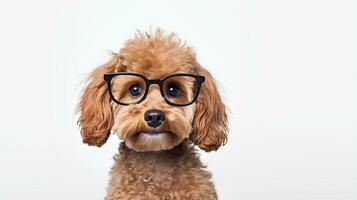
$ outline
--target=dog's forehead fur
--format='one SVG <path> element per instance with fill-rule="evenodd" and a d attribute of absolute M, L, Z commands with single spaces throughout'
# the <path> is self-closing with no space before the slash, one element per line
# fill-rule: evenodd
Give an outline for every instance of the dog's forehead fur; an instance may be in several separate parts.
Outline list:
<path fill-rule="evenodd" d="M 194 51 L 186 43 L 182 43 L 175 33 L 165 35 L 162 31 L 158 30 L 153 33 L 144 33 L 138 32 L 134 38 L 127 41 L 119 53 L 122 59 L 122 64 L 126 67 L 125 71 L 135 72 L 139 72 L 149 78 L 160 78 L 167 75 L 181 72 L 188 73 L 194 73 L 194 66 L 196 62 Z"/>

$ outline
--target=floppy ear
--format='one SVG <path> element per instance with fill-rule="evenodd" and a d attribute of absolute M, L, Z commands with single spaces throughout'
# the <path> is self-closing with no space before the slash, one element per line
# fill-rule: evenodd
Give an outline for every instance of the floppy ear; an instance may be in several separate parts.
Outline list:
<path fill-rule="evenodd" d="M 220 146 L 226 143 L 228 131 L 226 110 L 225 106 L 222 101 L 213 78 L 207 70 L 202 67 L 198 65 L 196 70 L 199 75 L 205 76 L 205 81 L 202 85 L 200 93 L 196 102 L 196 110 L 193 123 L 193 131 L 191 135 L 191 140 L 202 149 L 208 152 L 213 150 L 217 150 Z"/>
<path fill-rule="evenodd" d="M 105 73 L 109 73 L 114 72 L 119 62 L 119 57 L 115 54 L 110 61 L 103 65 L 95 69 L 90 75 L 88 79 L 86 87 L 85 87 L 79 103 L 77 107 L 77 111 L 80 115 L 78 121 L 83 142 L 89 145 L 94 145 L 99 147 L 103 145 L 107 140 L 110 134 L 110 131 L 113 125 L 113 117 L 109 103 L 110 103 L 110 98 L 107 90 L 107 86 L 105 81 L 103 77 Z"/>

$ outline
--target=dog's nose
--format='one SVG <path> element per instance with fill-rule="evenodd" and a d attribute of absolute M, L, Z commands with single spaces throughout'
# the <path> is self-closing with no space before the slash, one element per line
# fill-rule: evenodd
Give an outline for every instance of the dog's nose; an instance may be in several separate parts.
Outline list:
<path fill-rule="evenodd" d="M 165 119 L 165 115 L 163 111 L 154 109 L 152 109 L 145 112 L 144 117 L 145 120 L 149 126 L 154 128 L 160 126 L 164 120 Z"/>

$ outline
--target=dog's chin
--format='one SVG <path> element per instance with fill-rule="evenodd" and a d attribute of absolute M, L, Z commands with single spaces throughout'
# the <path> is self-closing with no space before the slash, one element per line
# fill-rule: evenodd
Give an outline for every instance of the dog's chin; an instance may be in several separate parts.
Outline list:
<path fill-rule="evenodd" d="M 180 138 L 175 134 L 171 132 L 139 132 L 139 133 L 132 135 L 125 139 L 125 144 L 130 148 L 134 150 L 139 152 L 152 151 L 156 151 L 167 150 L 171 149 L 179 144 L 184 140 Z"/>

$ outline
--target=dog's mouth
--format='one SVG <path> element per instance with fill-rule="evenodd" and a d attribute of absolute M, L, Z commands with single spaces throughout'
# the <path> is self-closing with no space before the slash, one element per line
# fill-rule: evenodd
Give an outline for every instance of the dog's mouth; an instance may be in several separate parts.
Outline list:
<path fill-rule="evenodd" d="M 154 142 L 154 141 L 158 142 L 161 141 L 165 141 L 169 140 L 173 141 L 179 138 L 178 137 L 175 133 L 174 133 L 170 131 L 155 131 L 149 130 L 151 131 L 142 131 L 137 133 L 134 137 L 138 138 L 136 139 L 141 139 L 141 140 Z"/>
<path fill-rule="evenodd" d="M 183 139 L 173 132 L 164 130 L 142 130 L 126 138 L 126 143 L 128 147 L 133 149 L 137 151 L 154 151 L 165 150 L 170 149 L 180 143 Z"/>
<path fill-rule="evenodd" d="M 140 132 L 136 134 L 139 136 L 151 138 L 157 138 L 161 137 L 165 135 L 171 136 L 175 136 L 177 135 L 169 131 L 150 131 L 146 132 Z"/>

